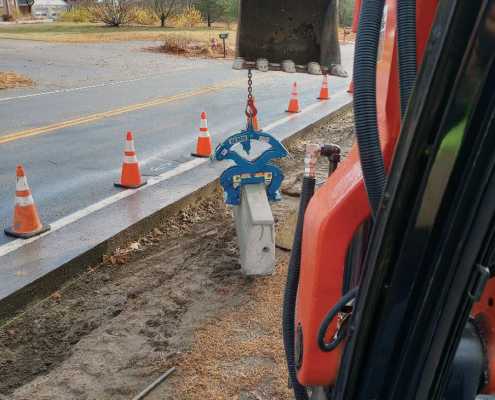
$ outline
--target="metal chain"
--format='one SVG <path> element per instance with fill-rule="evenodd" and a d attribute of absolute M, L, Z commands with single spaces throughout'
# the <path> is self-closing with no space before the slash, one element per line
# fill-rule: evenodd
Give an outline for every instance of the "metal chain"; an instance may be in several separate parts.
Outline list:
<path fill-rule="evenodd" d="M 248 98 L 246 108 L 246 115 L 248 118 L 248 125 L 252 123 L 252 119 L 257 115 L 257 111 L 256 107 L 254 103 L 253 90 L 253 83 L 252 76 L 253 78 L 252 70 L 248 68 Z"/>
<path fill-rule="evenodd" d="M 253 86 L 252 76 L 253 78 L 252 69 L 248 69 L 248 100 L 251 100 L 253 97 L 252 93 L 253 91 L 252 84 Z"/>

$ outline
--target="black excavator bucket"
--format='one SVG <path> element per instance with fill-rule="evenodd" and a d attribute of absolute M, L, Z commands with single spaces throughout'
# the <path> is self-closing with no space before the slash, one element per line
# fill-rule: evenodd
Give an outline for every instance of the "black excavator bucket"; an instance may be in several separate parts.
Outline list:
<path fill-rule="evenodd" d="M 262 71 L 273 70 L 281 70 L 287 72 L 308 72 L 314 74 L 326 73 L 345 76 L 345 72 L 341 69 L 340 50 L 338 40 L 338 0 L 241 0 L 237 47 L 237 58 L 233 68 L 239 69 L 254 68 Z"/>

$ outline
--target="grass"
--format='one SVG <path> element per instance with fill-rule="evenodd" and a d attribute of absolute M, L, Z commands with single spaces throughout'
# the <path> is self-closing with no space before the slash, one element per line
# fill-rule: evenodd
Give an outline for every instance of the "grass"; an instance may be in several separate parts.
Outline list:
<path fill-rule="evenodd" d="M 13 72 L 4 72 L 0 71 L 0 89 L 6 89 L 18 87 L 25 87 L 32 86 L 33 84 L 32 80 L 24 76 L 17 74 Z"/>
<path fill-rule="evenodd" d="M 39 24 L 15 25 L 0 26 L 0 39 L 34 40 L 52 42 L 82 43 L 137 40 L 147 41 L 164 40 L 171 35 L 175 36 L 180 35 L 194 41 L 202 41 L 209 40 L 213 37 L 217 38 L 220 31 L 228 31 L 224 28 L 218 27 L 214 27 L 210 29 L 206 27 L 188 28 L 162 28 L 158 26 L 134 26 L 108 27 L 102 24 L 84 23 L 43 23 Z M 229 30 L 230 38 L 236 38 L 235 31 Z"/>
<path fill-rule="evenodd" d="M 191 42 L 208 42 L 213 38 L 218 39 L 219 32 L 229 32 L 228 46 L 235 48 L 236 33 L 235 26 L 229 28 L 224 25 L 215 25 L 211 28 L 204 26 L 193 28 L 162 28 L 158 26 L 129 25 L 118 27 L 109 27 L 102 24 L 87 23 L 59 22 L 57 23 L 23 24 L 7 25 L 0 26 L 0 39 L 7 39 L 30 40 L 52 42 L 85 43 L 120 41 L 160 41 L 175 40 L 179 37 Z M 355 42 L 355 33 L 348 33 L 346 42 Z M 339 40 L 343 42 L 343 30 L 342 27 L 339 31 Z"/>

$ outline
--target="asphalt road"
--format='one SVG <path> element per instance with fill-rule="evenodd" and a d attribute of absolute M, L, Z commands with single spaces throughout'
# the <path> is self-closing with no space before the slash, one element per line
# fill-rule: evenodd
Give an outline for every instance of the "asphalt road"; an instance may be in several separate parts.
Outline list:
<path fill-rule="evenodd" d="M 143 175 L 156 176 L 190 159 L 190 152 L 194 149 L 201 111 L 207 111 L 210 131 L 215 143 L 240 130 L 246 124 L 243 115 L 246 98 L 247 72 L 231 70 L 231 61 L 181 58 L 142 50 L 157 43 L 60 44 L 0 40 L 0 70 L 12 70 L 29 76 L 36 81 L 36 88 L 0 91 L 0 227 L 10 225 L 15 193 L 15 167 L 19 162 L 25 166 L 36 203 L 44 222 L 50 223 L 112 195 L 118 191 L 113 185 L 120 173 L 125 131 L 134 131 L 137 150 Z M 284 118 L 292 83 L 298 81 L 302 108 L 314 104 L 319 91 L 322 77 L 297 74 L 272 73 L 254 73 L 254 89 L 262 126 Z M 330 93 L 346 90 L 349 80 L 330 77 Z M 353 46 L 342 46 L 344 67 L 351 73 Z M 0 233 L 0 244 L 11 240 Z"/>

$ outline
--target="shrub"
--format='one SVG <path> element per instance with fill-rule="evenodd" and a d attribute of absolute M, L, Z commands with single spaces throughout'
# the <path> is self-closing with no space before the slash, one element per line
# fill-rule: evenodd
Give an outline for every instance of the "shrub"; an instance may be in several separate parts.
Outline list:
<path fill-rule="evenodd" d="M 72 8 L 60 14 L 58 20 L 64 22 L 84 23 L 91 22 L 93 20 L 91 12 L 87 7 L 72 7 Z"/>
<path fill-rule="evenodd" d="M 96 3 L 92 8 L 92 13 L 96 20 L 110 26 L 117 27 L 129 23 L 132 19 L 134 7 L 132 5 L 131 0 L 105 0 L 102 2 Z"/>
<path fill-rule="evenodd" d="M 199 39 L 193 35 L 190 36 L 182 34 L 170 34 L 165 37 L 164 44 L 159 48 L 163 52 L 178 55 L 191 56 L 212 57 L 214 58 L 223 56 L 223 47 L 216 38 L 211 38 L 210 40 L 204 39 Z M 227 55 L 231 56 L 235 56 L 235 50 L 227 46 Z"/>
<path fill-rule="evenodd" d="M 150 8 L 156 15 L 159 18 L 161 27 L 165 27 L 165 23 L 168 18 L 173 15 L 176 10 L 178 5 L 176 0 L 146 0 Z"/>
<path fill-rule="evenodd" d="M 162 49 L 164 51 L 167 53 L 173 53 L 178 55 L 181 54 L 185 54 L 188 52 L 187 49 L 190 42 L 190 39 L 182 35 L 176 35 L 172 34 L 166 36 Z"/>
<path fill-rule="evenodd" d="M 135 8 L 133 11 L 132 20 L 136 23 L 140 25 L 156 25 L 159 20 L 155 13 L 150 10 L 146 8 Z"/>
<path fill-rule="evenodd" d="M 187 6 L 183 11 L 178 14 L 171 17 L 167 20 L 167 23 L 172 26 L 182 28 L 191 28 L 196 26 L 202 23 L 203 19 L 200 11 L 196 8 L 192 6 Z"/>

